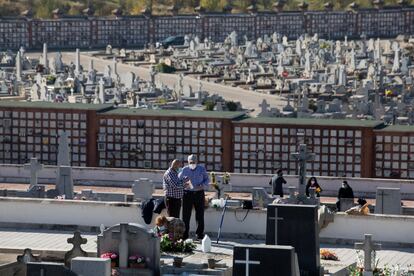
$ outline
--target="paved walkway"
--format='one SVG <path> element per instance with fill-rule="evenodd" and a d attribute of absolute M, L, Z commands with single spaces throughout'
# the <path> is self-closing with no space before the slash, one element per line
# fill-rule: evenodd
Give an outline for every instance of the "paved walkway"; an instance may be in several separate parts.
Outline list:
<path fill-rule="evenodd" d="M 0 253 L 20 253 L 26 248 L 30 248 L 35 252 L 47 251 L 48 252 L 65 252 L 71 249 L 72 245 L 67 243 L 67 238 L 71 237 L 74 233 L 40 230 L 22 230 L 0 229 Z M 226 240 L 222 241 L 217 245 L 215 242 L 215 237 L 213 237 L 213 247 L 211 253 L 205 254 L 201 252 L 201 245 L 198 244 L 195 254 L 183 256 L 184 262 L 198 264 L 205 263 L 208 258 L 214 258 L 222 263 L 226 263 L 228 266 L 232 266 L 232 256 L 233 246 L 238 245 L 254 244 L 263 245 L 265 241 L 257 240 Z M 377 252 L 380 267 L 386 266 L 390 267 L 398 264 L 404 267 L 410 266 L 414 267 L 414 248 L 383 248 L 385 249 Z M 321 249 L 326 248 L 336 253 L 339 258 L 339 262 L 329 261 L 321 261 L 323 266 L 331 271 L 351 264 L 357 261 L 357 251 L 348 246 L 322 244 Z M 88 239 L 88 243 L 82 246 L 84 250 L 90 253 L 96 252 L 96 235 L 86 234 L 81 235 Z M 164 254 L 162 258 L 165 264 L 172 263 L 173 255 Z"/>

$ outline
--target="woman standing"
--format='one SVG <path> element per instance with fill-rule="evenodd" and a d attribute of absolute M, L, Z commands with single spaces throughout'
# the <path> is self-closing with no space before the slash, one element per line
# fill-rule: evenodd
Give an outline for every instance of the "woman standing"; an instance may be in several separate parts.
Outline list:
<path fill-rule="evenodd" d="M 306 187 L 306 194 L 309 198 L 309 190 L 310 188 L 314 188 L 315 189 L 315 193 L 317 197 L 320 197 L 320 193 L 322 192 L 322 189 L 318 183 L 316 178 L 313 175 L 308 181 Z"/>

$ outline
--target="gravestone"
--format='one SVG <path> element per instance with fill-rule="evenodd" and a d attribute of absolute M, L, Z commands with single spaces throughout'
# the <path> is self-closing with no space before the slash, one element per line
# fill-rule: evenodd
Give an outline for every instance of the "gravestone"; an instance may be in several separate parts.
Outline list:
<path fill-rule="evenodd" d="M 32 254 L 32 250 L 29 248 L 25 248 L 23 254 L 18 256 L 17 257 L 17 261 L 20 263 L 24 263 L 26 264 L 30 262 L 36 262 L 40 261 L 40 257 L 39 256 L 35 256 Z"/>
<path fill-rule="evenodd" d="M 274 198 L 268 194 L 264 188 L 262 187 L 253 187 L 252 192 L 252 203 L 253 207 L 266 208 L 267 205 L 273 202 Z"/>
<path fill-rule="evenodd" d="M 26 276 L 58 276 L 56 275 L 63 276 L 78 276 L 77 274 L 71 271 L 62 264 L 49 262 L 40 262 L 30 263 L 31 262 L 27 263 L 27 272 Z"/>
<path fill-rule="evenodd" d="M 375 213 L 378 214 L 386 214 L 401 215 L 402 211 L 401 202 L 401 195 L 400 188 L 377 187 L 376 198 Z"/>
<path fill-rule="evenodd" d="M 340 207 L 339 211 L 342 212 L 344 212 L 355 206 L 354 199 L 352 198 L 341 198 L 339 199 L 340 203 Z"/>
<path fill-rule="evenodd" d="M 74 193 L 74 189 L 72 172 L 72 168 L 69 166 L 59 166 L 58 169 L 58 175 L 57 179 L 56 188 L 58 195 L 65 195 L 65 198 L 69 199 L 73 199 Z"/>
<path fill-rule="evenodd" d="M 154 189 L 154 184 L 151 179 L 150 181 L 148 178 L 140 178 L 139 180 L 135 180 L 133 185 L 132 186 L 132 191 L 134 194 L 134 199 L 138 201 L 140 200 L 144 201 L 152 198 L 153 197 Z"/>
<path fill-rule="evenodd" d="M 86 244 L 87 243 L 87 239 L 81 237 L 81 233 L 77 230 L 72 238 L 68 238 L 67 241 L 69 244 L 73 244 L 73 245 L 72 249 L 65 254 L 64 258 L 64 262 L 67 267 L 69 267 L 71 263 L 71 260 L 77 257 L 87 257 L 88 253 L 84 251 L 81 247 L 82 244 Z"/>
<path fill-rule="evenodd" d="M 319 238 L 318 211 L 318 207 L 315 205 L 303 205 L 281 204 L 269 204 L 267 207 L 266 244 L 269 245 L 286 245 L 293 246 L 298 256 L 300 272 L 300 275 L 320 275 L 321 268 L 320 265 Z"/>
<path fill-rule="evenodd" d="M 355 243 L 354 248 L 358 250 L 363 250 L 364 252 L 364 269 L 363 276 L 372 276 L 373 274 L 373 267 L 372 252 L 376 250 L 380 250 L 381 248 L 381 244 L 374 243 L 372 240 L 372 235 L 370 234 L 365 234 L 365 239 L 363 243 Z"/>
<path fill-rule="evenodd" d="M 267 275 L 290 276 L 299 276 L 297 257 L 295 250 L 292 246 L 276 246 L 267 245 L 263 246 L 235 246 L 233 250 L 233 276 L 246 276 Z"/>
<path fill-rule="evenodd" d="M 134 255 L 139 255 L 145 257 L 147 269 L 153 271 L 154 275 L 160 275 L 160 241 L 151 230 L 147 230 L 145 227 L 138 224 L 131 224 L 121 223 L 103 230 L 103 234 L 98 234 L 97 251 L 98 256 L 107 252 L 113 252 L 118 254 L 119 258 L 119 264 L 120 268 L 126 268 L 128 265 L 128 257 Z"/>
<path fill-rule="evenodd" d="M 107 259 L 91 257 L 76 257 L 71 260 L 71 270 L 79 275 L 86 276 L 111 276 L 111 260 Z"/>
<path fill-rule="evenodd" d="M 64 131 L 63 131 L 60 133 L 58 150 L 57 161 L 57 165 L 59 166 L 63 165 L 64 166 L 70 166 L 70 156 L 69 141 L 67 133 Z"/>
<path fill-rule="evenodd" d="M 24 169 L 29 170 L 30 170 L 30 184 L 29 191 L 31 187 L 37 186 L 38 182 L 38 172 L 42 170 L 43 169 L 43 165 L 39 163 L 38 164 L 38 160 L 35 156 L 30 159 L 30 163 L 24 165 Z"/>

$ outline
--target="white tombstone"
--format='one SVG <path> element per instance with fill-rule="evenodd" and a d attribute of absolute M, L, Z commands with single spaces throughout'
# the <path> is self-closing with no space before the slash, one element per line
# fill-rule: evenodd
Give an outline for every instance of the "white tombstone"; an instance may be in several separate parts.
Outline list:
<path fill-rule="evenodd" d="M 135 180 L 133 185 L 132 186 L 132 191 L 134 194 L 134 199 L 137 200 L 147 200 L 153 197 L 154 189 L 154 184 L 151 179 L 150 181 L 148 178 L 140 178 L 139 180 Z"/>
<path fill-rule="evenodd" d="M 98 96 L 99 102 L 100 104 L 104 104 L 105 102 L 105 91 L 104 84 L 105 84 L 102 78 L 99 81 L 98 86 L 99 84 L 99 91 L 98 89 L 99 93 Z"/>
<path fill-rule="evenodd" d="M 110 276 L 112 272 L 111 267 L 111 260 L 107 259 L 92 257 L 76 257 L 71 260 L 71 270 L 78 275 L 87 276 Z"/>
<path fill-rule="evenodd" d="M 41 61 L 42 65 L 46 68 L 44 69 L 48 69 L 48 50 L 47 43 L 44 43 L 43 46 L 43 50 L 42 59 Z"/>

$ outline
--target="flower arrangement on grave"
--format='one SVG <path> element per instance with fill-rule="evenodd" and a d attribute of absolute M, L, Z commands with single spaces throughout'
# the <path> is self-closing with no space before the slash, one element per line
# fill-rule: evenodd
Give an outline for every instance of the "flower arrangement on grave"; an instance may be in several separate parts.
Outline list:
<path fill-rule="evenodd" d="M 130 268 L 146 268 L 146 262 L 144 257 L 139 255 L 131 255 L 133 256 L 129 256 L 128 260 L 128 264 Z"/>
<path fill-rule="evenodd" d="M 330 251 L 326 249 L 321 249 L 320 252 L 321 259 L 325 260 L 329 260 L 338 261 L 339 259 L 337 255 L 333 252 Z"/>
<path fill-rule="evenodd" d="M 161 251 L 166 252 L 174 252 L 187 253 L 191 253 L 196 247 L 193 240 L 191 239 L 184 240 L 180 239 L 176 241 L 173 238 L 172 234 L 165 234 L 161 237 L 160 246 Z"/>
<path fill-rule="evenodd" d="M 118 254 L 117 254 L 113 252 L 108 252 L 101 254 L 101 256 L 100 257 L 104 259 L 110 259 L 111 261 L 111 267 L 118 267 L 119 265 L 119 258 Z"/>

